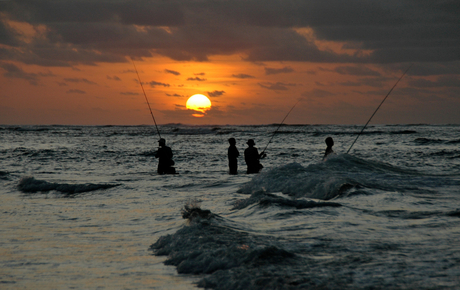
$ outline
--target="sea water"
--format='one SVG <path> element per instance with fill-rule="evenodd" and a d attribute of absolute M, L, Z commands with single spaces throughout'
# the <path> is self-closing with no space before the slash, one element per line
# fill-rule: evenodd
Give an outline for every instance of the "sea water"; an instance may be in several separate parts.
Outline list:
<path fill-rule="evenodd" d="M 460 125 L 416 125 L 368 126 L 350 151 L 346 154 L 361 126 L 303 125 L 279 126 L 190 126 L 172 124 L 159 127 L 161 135 L 173 151 L 177 175 L 156 175 L 157 160 L 154 156 L 159 138 L 152 126 L 0 126 L 0 289 L 195 289 L 199 287 L 218 289 L 460 289 Z M 247 139 L 254 139 L 260 152 L 268 145 L 261 173 L 247 176 L 243 155 Z M 229 137 L 235 137 L 240 154 L 238 175 L 228 175 L 227 147 Z M 334 138 L 336 155 L 322 161 L 327 136 Z"/>

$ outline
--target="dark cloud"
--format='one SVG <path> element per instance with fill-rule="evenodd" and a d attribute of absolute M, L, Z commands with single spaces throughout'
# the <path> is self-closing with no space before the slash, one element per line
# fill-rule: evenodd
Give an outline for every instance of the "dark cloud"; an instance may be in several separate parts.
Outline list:
<path fill-rule="evenodd" d="M 460 86 L 460 78 L 456 76 L 439 76 L 436 81 L 432 81 L 427 79 L 422 78 L 420 79 L 415 79 L 408 81 L 409 85 L 414 87 L 421 88 L 426 88 L 447 87 L 455 87 L 459 88 Z"/>
<path fill-rule="evenodd" d="M 107 79 L 111 80 L 120 81 L 122 80 L 117 76 L 108 76 L 107 74 Z"/>
<path fill-rule="evenodd" d="M 338 54 L 331 51 L 321 51 L 312 40 L 309 40 L 295 31 L 290 29 L 272 28 L 271 29 L 265 28 L 264 30 L 251 37 L 252 47 L 247 54 L 246 60 L 254 62 L 263 61 L 294 61 L 317 62 L 324 62 L 328 63 L 339 62 L 363 62 L 368 60 L 359 57 L 355 57 L 344 54 Z M 263 45 L 258 44 L 263 42 Z"/>
<path fill-rule="evenodd" d="M 175 26 L 183 24 L 184 20 L 184 16 L 176 1 L 108 1 L 91 1 L 71 0 L 65 1 L 43 0 L 39 1 L 29 0 L 21 1 L 9 1 L 5 6 L 8 12 L 18 20 L 34 23 L 51 23 L 74 22 L 78 23 L 93 22 L 109 22 L 118 21 L 125 24 L 160 26 Z"/>
<path fill-rule="evenodd" d="M 334 71 L 340 74 L 346 75 L 363 76 L 380 76 L 382 75 L 378 72 L 364 66 L 339 66 L 334 69 Z"/>
<path fill-rule="evenodd" d="M 19 67 L 13 64 L 0 62 L 0 67 L 4 69 L 6 72 L 2 75 L 9 78 L 15 78 L 27 80 L 30 84 L 34 85 L 38 85 L 38 75 L 34 73 L 28 73 L 23 70 Z"/>
<path fill-rule="evenodd" d="M 49 70 L 45 71 L 47 72 L 39 72 L 38 75 L 44 77 L 55 77 L 56 75 L 54 73 Z"/>
<path fill-rule="evenodd" d="M 322 86 L 322 87 L 326 86 L 330 87 L 328 86 L 332 86 L 335 84 L 330 83 L 326 83 L 315 81 L 315 84 L 318 86 Z"/>
<path fill-rule="evenodd" d="M 185 97 L 182 95 L 180 95 L 176 93 L 174 94 L 166 94 L 167 96 L 176 97 Z"/>
<path fill-rule="evenodd" d="M 0 20 L 0 44 L 2 44 L 12 46 L 16 46 L 20 44 L 19 37 L 20 35 L 15 30 L 5 23 Z"/>
<path fill-rule="evenodd" d="M 182 61 L 192 60 L 205 61 L 211 56 L 239 54 L 249 61 L 297 61 L 334 63 L 378 63 L 387 64 L 403 62 L 448 62 L 460 60 L 460 7 L 457 0 L 434 1 L 426 0 L 401 0 L 375 1 L 353 0 L 348 1 L 334 0 L 317 1 L 309 0 L 285 0 L 181 1 L 145 0 L 135 1 L 121 0 L 117 1 L 95 0 L 91 1 L 71 0 L 62 1 L 48 0 L 23 0 L 19 1 L 6 1 L 0 8 L 5 20 L 0 23 L 0 43 L 8 45 L 0 54 L 1 58 L 45 66 L 70 66 L 76 64 L 94 64 L 100 62 L 127 62 L 126 56 L 137 58 L 159 55 Z M 315 37 L 319 40 L 341 42 L 344 48 L 354 49 L 357 53 L 338 53 L 331 50 L 318 47 L 315 40 L 302 34 L 300 28 L 311 28 Z M 27 22 L 36 27 L 41 25 L 47 29 L 37 30 L 37 35 L 26 42 L 21 40 L 22 35 L 7 24 L 9 20 Z"/>
<path fill-rule="evenodd" d="M 44 36 L 45 37 L 38 36 L 29 43 L 25 43 L 17 48 L 0 48 L 0 59 L 16 60 L 25 64 L 32 64 L 42 66 L 60 66 L 69 67 L 75 64 L 79 64 L 94 65 L 98 62 L 110 62 L 114 63 L 119 62 L 126 62 L 125 56 L 109 51 L 100 52 L 90 45 L 85 47 L 80 45 L 76 45 L 57 41 L 52 41 Z"/>
<path fill-rule="evenodd" d="M 361 86 L 361 83 L 357 82 L 349 81 L 345 81 L 347 82 L 342 82 L 338 83 L 339 85 L 346 86 Z"/>
<path fill-rule="evenodd" d="M 414 64 L 407 73 L 407 75 L 412 76 L 420 76 L 441 75 L 456 74 L 460 74 L 460 61 L 455 61 L 451 62 L 432 62 L 418 63 Z M 404 62 L 400 64 L 394 64 L 382 66 L 386 69 L 393 71 L 398 70 L 402 72 L 406 70 L 410 66 Z"/>
<path fill-rule="evenodd" d="M 383 77 L 377 77 L 373 78 L 362 78 L 357 81 L 361 83 L 361 85 L 365 85 L 378 88 L 387 87 L 388 85 L 388 81 L 394 79 Z"/>
<path fill-rule="evenodd" d="M 332 96 L 336 95 L 334 94 L 336 93 L 332 93 L 328 91 L 319 89 L 314 89 L 314 90 L 307 92 L 302 93 L 301 95 L 304 97 L 315 97 L 322 98 Z"/>
<path fill-rule="evenodd" d="M 135 92 L 120 92 L 121 95 L 126 95 L 130 96 L 139 95 L 139 93 Z"/>
<path fill-rule="evenodd" d="M 288 84 L 280 82 L 275 83 L 271 83 L 270 82 L 266 83 L 258 83 L 260 87 L 265 88 L 270 90 L 279 91 L 283 91 L 288 90 L 287 86 L 296 86 L 296 84 L 288 83 Z"/>
<path fill-rule="evenodd" d="M 206 92 L 208 93 L 210 97 L 219 97 L 223 95 L 224 93 L 225 95 L 225 91 L 221 91 L 215 90 L 211 92 Z"/>
<path fill-rule="evenodd" d="M 270 68 L 266 67 L 265 70 L 265 74 L 268 75 L 284 73 L 290 73 L 295 71 L 290 67 L 286 67 L 278 69 L 276 68 Z"/>
<path fill-rule="evenodd" d="M 232 74 L 232 77 L 243 79 L 251 78 L 255 78 L 256 77 L 251 75 L 245 74 Z"/>
<path fill-rule="evenodd" d="M 79 83 L 83 83 L 95 85 L 98 84 L 92 81 L 90 81 L 85 78 L 65 78 L 63 79 L 67 82 Z"/>
<path fill-rule="evenodd" d="M 187 78 L 187 81 L 205 81 L 208 79 L 197 77 L 193 77 L 195 78 L 189 77 L 191 78 Z"/>
<path fill-rule="evenodd" d="M 152 81 L 148 83 L 152 88 L 155 88 L 157 86 L 170 87 L 170 84 L 163 83 L 154 81 Z"/>
<path fill-rule="evenodd" d="M 179 72 L 172 70 L 165 69 L 164 71 L 167 73 L 172 74 L 177 76 L 180 75 L 180 72 Z"/>
<path fill-rule="evenodd" d="M 82 90 L 76 89 L 73 89 L 69 90 L 65 93 L 70 94 L 74 93 L 79 94 L 86 94 L 86 92 Z"/>

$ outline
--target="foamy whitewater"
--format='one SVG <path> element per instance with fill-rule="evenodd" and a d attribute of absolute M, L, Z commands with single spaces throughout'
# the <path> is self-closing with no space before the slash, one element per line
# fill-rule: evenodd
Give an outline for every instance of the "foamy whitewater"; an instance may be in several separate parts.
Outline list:
<path fill-rule="evenodd" d="M 159 137 L 152 126 L 0 126 L 0 216 L 0 289 L 198 289 L 360 289 L 460 289 L 460 125 L 410 125 L 368 126 L 349 154 L 345 154 L 362 126 L 282 126 L 267 149 L 262 173 L 247 176 L 243 156 L 239 158 L 239 175 L 228 175 L 227 152 L 228 138 L 233 137 L 242 156 L 248 139 L 253 138 L 261 152 L 278 126 L 187 126 L 175 124 L 159 127 L 161 134 L 173 151 L 177 175 L 156 175 L 157 161 L 154 155 Z M 322 162 L 327 136 L 334 138 L 336 155 Z"/>

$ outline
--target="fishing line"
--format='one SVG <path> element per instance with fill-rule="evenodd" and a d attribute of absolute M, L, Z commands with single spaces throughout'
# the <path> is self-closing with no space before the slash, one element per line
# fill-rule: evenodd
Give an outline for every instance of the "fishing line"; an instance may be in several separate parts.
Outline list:
<path fill-rule="evenodd" d="M 385 97 L 377 108 L 367 122 L 350 147 L 346 153 L 348 154 L 351 149 L 359 137 L 371 120 L 376 113 L 395 87 L 408 71 L 412 66 L 414 64 L 411 64 L 402 75 L 394 85 Z"/>
<path fill-rule="evenodd" d="M 264 149 L 260 155 L 264 154 L 265 151 L 271 142 L 273 138 L 279 129 L 282 125 L 285 120 L 294 108 L 302 99 L 299 99 L 290 110 L 279 125 L 277 129 L 276 129 L 271 138 Z"/>
<path fill-rule="evenodd" d="M 147 103 L 152 117 L 158 134 L 161 140 L 161 136 L 154 116 L 150 105 L 144 89 L 138 72 L 133 59 L 131 57 L 131 60 L 135 69 L 140 84 L 145 97 Z"/>

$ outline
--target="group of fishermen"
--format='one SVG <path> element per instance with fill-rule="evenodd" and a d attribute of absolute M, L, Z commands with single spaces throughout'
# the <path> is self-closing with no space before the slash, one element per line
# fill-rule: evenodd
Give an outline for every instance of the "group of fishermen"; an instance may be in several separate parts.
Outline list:
<path fill-rule="evenodd" d="M 171 148 L 167 146 L 164 138 L 159 139 L 159 148 L 155 155 L 155 157 L 159 159 L 157 174 L 175 174 L 174 161 L 172 160 L 173 154 Z M 259 153 L 257 148 L 253 146 L 255 145 L 254 139 L 249 139 L 246 143 L 248 146 L 244 152 L 244 156 L 247 167 L 247 174 L 259 173 L 263 166 L 259 161 L 267 156 L 265 152 Z M 230 145 L 228 149 L 229 174 L 234 175 L 238 174 L 238 162 L 237 158 L 241 155 L 236 147 L 236 142 L 235 138 L 229 138 L 228 141 Z M 329 155 L 334 153 L 332 149 L 334 142 L 331 137 L 327 137 L 325 141 L 327 146 L 323 160 Z"/>

